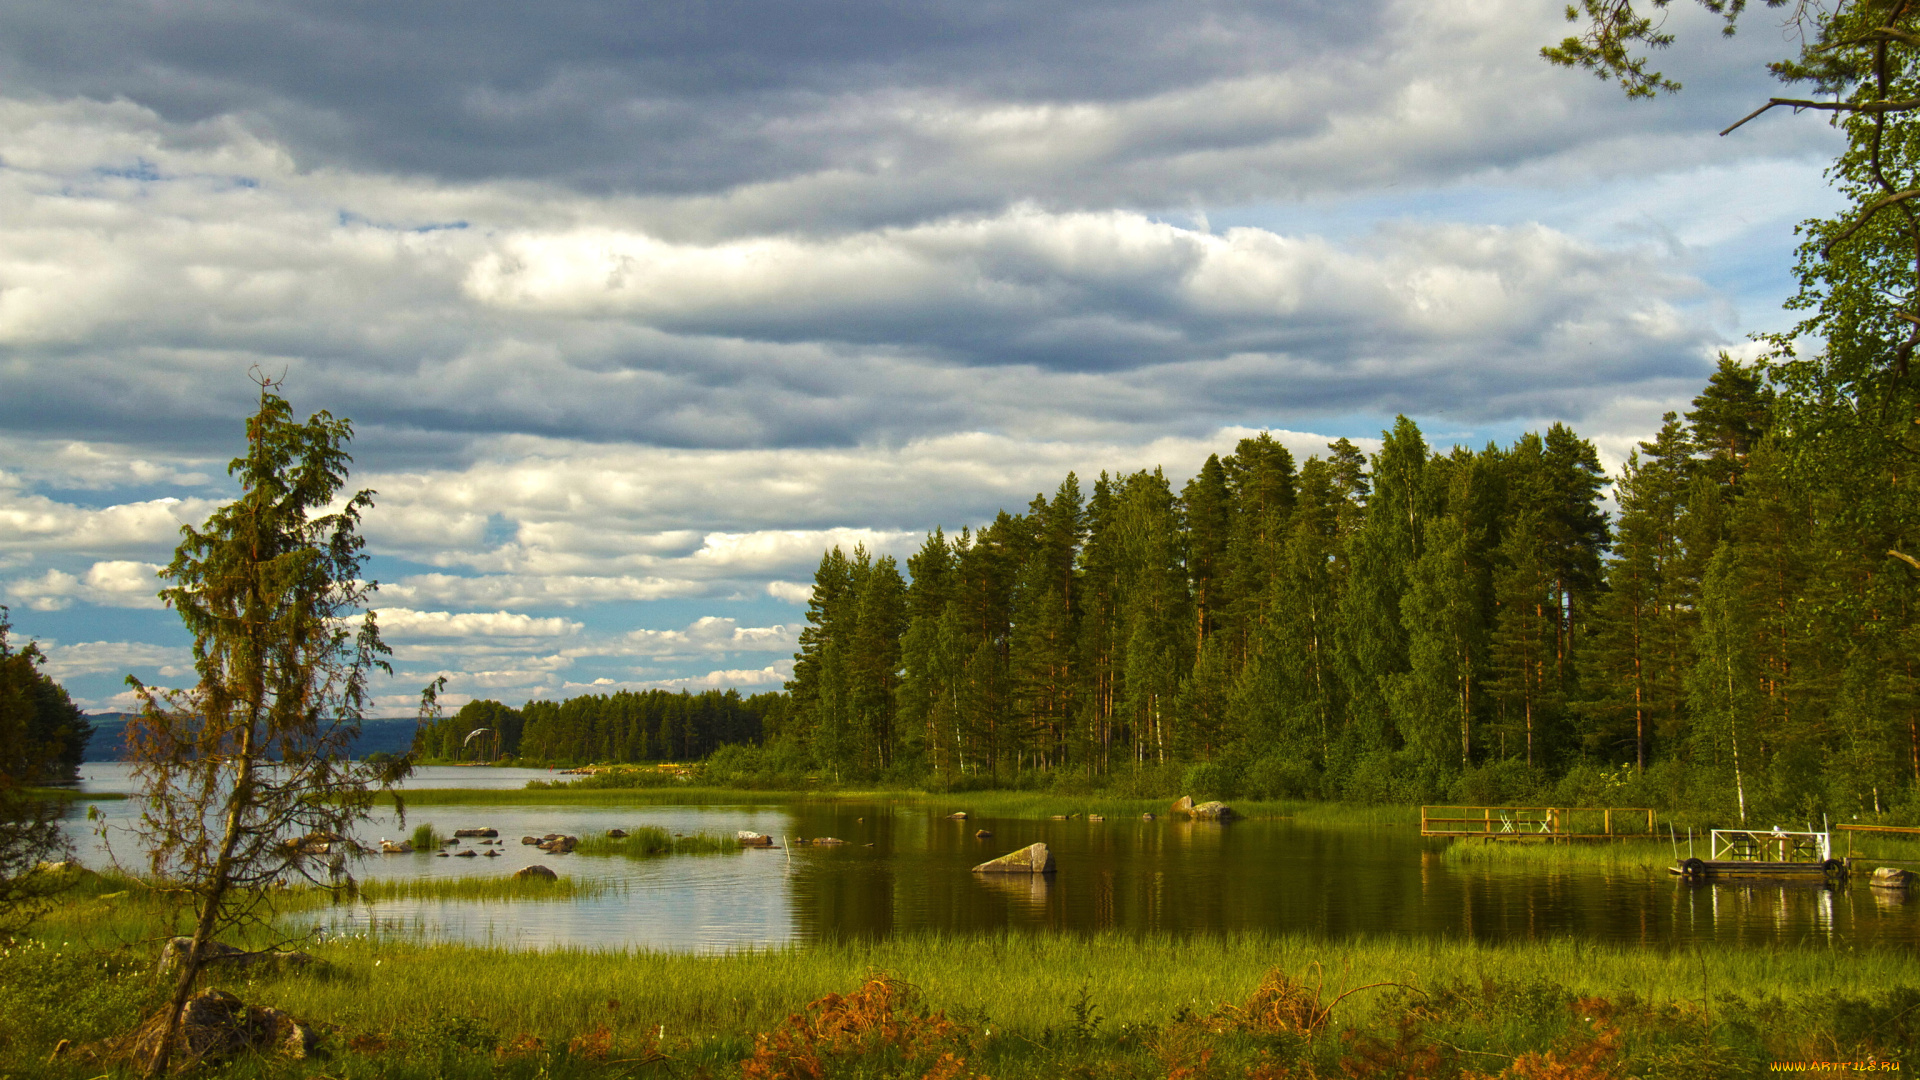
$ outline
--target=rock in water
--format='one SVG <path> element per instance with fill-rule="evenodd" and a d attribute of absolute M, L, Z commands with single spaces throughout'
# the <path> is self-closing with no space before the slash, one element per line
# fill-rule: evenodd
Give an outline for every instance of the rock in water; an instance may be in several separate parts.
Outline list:
<path fill-rule="evenodd" d="M 1184 796 L 1171 805 L 1171 812 L 1176 814 L 1191 815 L 1195 805 L 1191 796 Z"/>
<path fill-rule="evenodd" d="M 828 836 L 816 838 L 811 841 L 812 844 L 820 846 L 836 846 L 843 845 L 847 842 L 841 839 Z"/>
<path fill-rule="evenodd" d="M 994 835 L 992 831 L 984 829 L 980 829 L 974 834 L 975 838 L 980 839 L 990 838 Z"/>
<path fill-rule="evenodd" d="M 1210 801 L 1193 807 L 1190 812 L 1192 817 L 1198 820 L 1227 821 L 1237 816 L 1233 810 L 1224 803 L 1216 801 Z"/>
<path fill-rule="evenodd" d="M 1151 812 L 1143 812 L 1141 816 L 1141 820 L 1146 821 L 1151 821 L 1156 820 L 1156 815 Z"/>
<path fill-rule="evenodd" d="M 1054 859 L 1045 843 L 1036 843 L 1017 851 L 974 867 L 973 873 L 1021 873 L 1034 874 L 1051 873 L 1055 871 Z"/>
<path fill-rule="evenodd" d="M 1910 887 L 1915 877 L 1914 873 L 1903 869 L 1891 867 L 1880 867 L 1874 871 L 1870 881 L 1871 887 L 1887 889 L 1905 890 Z"/>
<path fill-rule="evenodd" d="M 515 879 L 555 881 L 558 876 L 552 869 L 544 865 L 535 864 L 522 868 L 510 876 Z"/>
<path fill-rule="evenodd" d="M 470 858 L 477 857 L 478 853 L 470 848 L 456 853 L 453 857 Z"/>
<path fill-rule="evenodd" d="M 629 835 L 626 831 L 616 828 L 607 830 L 606 836 L 610 838 L 617 839 L 627 838 Z"/>
<path fill-rule="evenodd" d="M 964 811 L 956 811 L 947 816 L 953 820 L 966 820 L 968 817 L 968 813 Z"/>
<path fill-rule="evenodd" d="M 530 846 L 539 844 L 541 839 L 531 836 L 523 836 L 521 839 L 521 844 Z"/>
<path fill-rule="evenodd" d="M 743 846 L 756 847 L 771 847 L 774 839 L 769 835 L 746 830 L 736 831 L 736 841 Z"/>
<path fill-rule="evenodd" d="M 490 838 L 497 837 L 497 830 L 489 827 L 479 828 L 455 829 L 454 837 L 471 838 Z"/>

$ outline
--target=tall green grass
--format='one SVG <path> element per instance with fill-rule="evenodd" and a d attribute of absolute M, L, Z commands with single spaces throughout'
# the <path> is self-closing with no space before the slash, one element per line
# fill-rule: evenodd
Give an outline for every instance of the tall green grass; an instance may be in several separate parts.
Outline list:
<path fill-rule="evenodd" d="M 1496 1071 L 1522 1053 L 1581 1046 L 1612 1016 L 1629 1034 L 1618 1070 L 1563 1073 L 1568 1076 L 1748 1075 L 1774 1059 L 1912 1054 L 1920 1019 L 1920 979 L 1908 949 L 1718 947 L 1661 951 L 1557 940 L 1495 944 L 1428 938 L 1382 937 L 1332 941 L 1293 934 L 1195 937 L 986 933 L 836 942 L 708 956 L 613 949 L 525 952 L 374 937 L 338 938 L 306 945 L 326 966 L 289 975 L 216 971 L 211 982 L 242 996 L 336 1028 L 328 1061 L 241 1067 L 233 1076 L 532 1077 L 736 1075 L 760 1033 L 791 1029 L 785 1019 L 826 994 L 849 992 L 878 971 L 912 986 L 925 1004 L 964 1024 L 969 1070 L 1001 1077 L 1162 1076 L 1195 1061 L 1220 1077 L 1240 1077 L 1267 1061 L 1302 1066 L 1262 1075 L 1458 1076 L 1462 1068 Z M 143 975 L 152 951 L 90 951 L 64 915 L 43 928 L 39 944 L 0 952 L 0 1073 L 89 1080 L 100 1072 L 45 1061 L 54 1041 L 112 1035 L 154 1005 L 164 984 Z M 1318 1042 L 1285 1030 L 1245 1033 L 1238 1009 L 1274 971 L 1324 1005 L 1348 991 Z M 1412 1063 L 1432 1048 L 1451 1048 L 1446 1068 Z M 567 1050 L 591 1045 L 602 1036 L 614 1062 Z M 878 1076 L 849 1060 L 826 1076 Z M 1410 1060 L 1399 1072 L 1361 1067 L 1396 1056 Z"/>
<path fill-rule="evenodd" d="M 309 890 L 315 901 L 377 903 L 398 900 L 531 900 L 554 901 L 590 898 L 624 887 L 617 884 L 595 879 L 582 880 L 563 875 L 554 879 L 503 874 L 497 877 L 382 879 L 359 882 L 351 891 Z"/>
<path fill-rule="evenodd" d="M 1580 868 L 1653 872 L 1662 872 L 1676 861 L 1672 844 L 1667 840 L 1587 841 L 1583 842 L 1497 841 L 1458 838 L 1447 845 L 1441 856 L 1443 864 L 1454 868 L 1526 870 Z M 1679 857 L 1685 858 L 1685 847 L 1682 841 Z"/>
<path fill-rule="evenodd" d="M 612 837 L 603 832 L 583 835 L 574 850 L 575 854 L 599 856 L 620 856 L 636 858 L 679 855 L 738 853 L 742 847 L 734 840 L 697 833 L 676 836 L 661 827 L 645 826 L 636 829 L 624 837 Z"/>

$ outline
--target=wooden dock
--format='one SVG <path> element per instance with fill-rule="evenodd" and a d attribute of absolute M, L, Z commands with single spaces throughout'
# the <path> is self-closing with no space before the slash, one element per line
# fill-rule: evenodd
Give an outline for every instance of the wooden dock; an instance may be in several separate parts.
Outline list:
<path fill-rule="evenodd" d="M 1431 837 L 1471 838 L 1507 842 L 1545 842 L 1567 840 L 1614 840 L 1628 838 L 1652 839 L 1655 835 L 1655 811 L 1649 808 L 1471 806 L 1421 806 L 1421 835 Z"/>

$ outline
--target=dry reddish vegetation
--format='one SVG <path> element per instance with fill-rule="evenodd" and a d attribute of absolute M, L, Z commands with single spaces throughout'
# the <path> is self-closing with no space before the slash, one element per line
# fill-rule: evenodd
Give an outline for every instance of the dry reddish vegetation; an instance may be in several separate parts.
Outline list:
<path fill-rule="evenodd" d="M 869 1074 L 878 1066 L 889 1076 L 919 1076 L 926 1080 L 959 1080 L 976 1075 L 968 1071 L 964 1053 L 976 1034 L 970 1027 L 949 1020 L 943 1012 L 929 1011 L 920 1004 L 918 993 L 909 985 L 881 974 L 870 976 L 860 989 L 848 995 L 829 994 L 809 1004 L 806 1014 L 792 1014 L 782 1028 L 755 1036 L 753 1056 L 741 1064 L 742 1075 L 753 1080 L 824 1080 L 850 1066 Z"/>

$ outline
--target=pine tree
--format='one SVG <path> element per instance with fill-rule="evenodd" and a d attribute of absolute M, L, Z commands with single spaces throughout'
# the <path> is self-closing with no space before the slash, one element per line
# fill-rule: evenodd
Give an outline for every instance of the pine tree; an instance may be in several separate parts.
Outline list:
<path fill-rule="evenodd" d="M 372 811 L 375 787 L 388 788 L 406 774 L 407 760 L 379 769 L 353 763 L 348 755 L 368 701 L 369 680 L 388 655 L 371 612 L 362 612 L 374 585 L 364 579 L 360 517 L 373 502 L 370 490 L 337 499 L 348 476 L 351 423 L 322 412 L 300 424 L 272 381 L 261 379 L 257 413 L 246 424 L 246 452 L 228 465 L 242 492 L 197 528 L 189 526 L 163 576 L 173 583 L 160 594 L 191 633 L 197 682 L 190 691 L 158 691 L 129 678 L 142 710 L 128 730 L 131 755 L 144 802 L 139 829 L 155 879 L 170 880 L 192 904 L 194 931 L 167 1009 L 167 1027 L 146 1067 L 149 1076 L 165 1074 L 186 1002 L 216 934 L 247 919 L 274 895 L 269 886 L 300 876 L 331 879 L 317 864 L 321 855 L 303 836 L 345 833 Z"/>
<path fill-rule="evenodd" d="M 1408 644 L 1400 600 L 1406 595 L 1427 522 L 1435 512 L 1436 498 L 1425 478 L 1429 449 L 1415 424 L 1402 415 L 1390 432 L 1383 433 L 1382 451 L 1372 460 L 1371 489 L 1360 531 L 1348 542 L 1351 574 L 1343 600 L 1341 654 L 1350 717 L 1347 735 L 1354 755 L 1395 750 L 1397 729 L 1388 697 L 1392 680 L 1409 669 Z"/>

